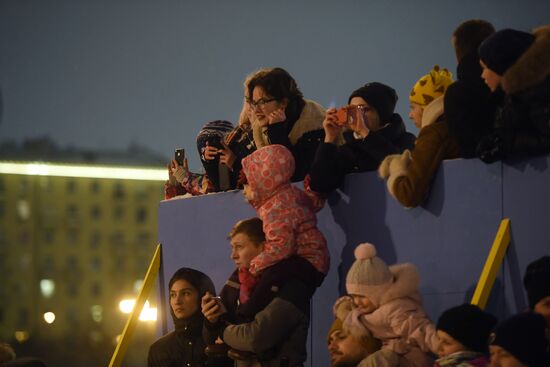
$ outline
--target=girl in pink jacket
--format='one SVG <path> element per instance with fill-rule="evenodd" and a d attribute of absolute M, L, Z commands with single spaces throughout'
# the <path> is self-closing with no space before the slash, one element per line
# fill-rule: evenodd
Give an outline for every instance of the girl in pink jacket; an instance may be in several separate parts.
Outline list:
<path fill-rule="evenodd" d="M 382 342 L 382 348 L 365 359 L 360 366 L 399 366 L 432 367 L 434 362 L 431 353 L 437 354 L 439 342 L 434 325 L 423 310 L 420 297 L 418 293 L 419 275 L 415 266 L 411 264 L 399 264 L 388 267 L 376 254 L 376 248 L 371 244 L 366 243 L 358 246 L 355 251 L 356 260 L 347 273 L 346 286 L 349 296 L 342 297 L 335 303 L 334 310 L 337 317 L 344 318 L 344 327 L 352 334 L 358 336 L 371 335 Z"/>
<path fill-rule="evenodd" d="M 290 151 L 284 146 L 275 144 L 266 146 L 254 152 L 242 160 L 242 171 L 245 177 L 244 194 L 246 199 L 257 211 L 257 215 L 263 222 L 263 228 L 266 238 L 264 251 L 252 260 L 249 270 L 249 274 L 240 275 L 241 280 L 248 283 L 257 281 L 268 269 L 284 260 L 299 257 L 308 261 L 290 261 L 291 265 L 288 269 L 281 269 L 279 264 L 277 273 L 286 278 L 296 276 L 314 289 L 319 286 L 329 270 L 330 258 L 325 238 L 317 227 L 316 212 L 321 209 L 324 202 L 312 192 L 307 193 L 291 184 L 291 178 L 294 172 L 294 159 Z M 273 276 L 266 274 L 265 279 Z"/>

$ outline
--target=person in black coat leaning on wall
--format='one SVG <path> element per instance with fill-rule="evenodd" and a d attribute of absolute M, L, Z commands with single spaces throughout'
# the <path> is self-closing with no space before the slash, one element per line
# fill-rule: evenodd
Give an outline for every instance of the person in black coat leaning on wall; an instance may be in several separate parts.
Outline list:
<path fill-rule="evenodd" d="M 444 99 L 444 109 L 449 132 L 459 144 L 461 158 L 476 158 L 476 148 L 481 138 L 491 132 L 496 109 L 502 98 L 502 93 L 492 93 L 481 77 L 482 70 L 479 62 L 478 47 L 484 40 L 495 32 L 493 25 L 485 20 L 474 19 L 463 22 L 454 30 L 452 37 L 452 42 L 458 63 L 456 76 L 457 80 L 447 89 Z"/>
<path fill-rule="evenodd" d="M 494 123 L 494 131 L 480 142 L 478 149 L 479 155 L 482 160 L 488 163 L 505 158 L 532 156 L 550 152 L 550 24 L 534 30 L 533 34 L 511 29 L 505 29 L 497 32 L 483 42 L 479 47 L 480 62 L 483 68 L 482 77 L 493 92 L 502 89 L 505 94 L 504 102 L 497 110 Z"/>
<path fill-rule="evenodd" d="M 202 272 L 189 268 L 181 268 L 174 273 L 169 282 L 169 290 L 170 312 L 175 324 L 175 331 L 164 336 L 151 345 L 148 356 L 148 367 L 169 367 L 190 366 L 194 367 L 213 366 L 232 366 L 231 361 L 227 358 L 207 358 L 204 351 L 206 345 L 202 338 L 202 334 L 204 318 L 200 306 L 201 298 L 208 292 L 215 294 L 214 286 L 210 278 Z"/>
<path fill-rule="evenodd" d="M 325 132 L 324 142 L 319 145 L 316 156 L 310 171 L 310 186 L 312 190 L 321 193 L 329 193 L 340 185 L 347 173 L 375 170 L 387 155 L 400 153 L 407 149 L 414 149 L 415 136 L 407 131 L 400 115 L 393 112 L 398 98 L 394 89 L 381 83 L 375 82 L 366 84 L 352 93 L 348 100 L 348 104 L 360 107 L 364 118 L 358 118 L 345 129 L 336 123 L 336 109 L 329 109 L 323 124 Z M 338 146 L 336 142 L 343 132 L 345 144 Z"/>

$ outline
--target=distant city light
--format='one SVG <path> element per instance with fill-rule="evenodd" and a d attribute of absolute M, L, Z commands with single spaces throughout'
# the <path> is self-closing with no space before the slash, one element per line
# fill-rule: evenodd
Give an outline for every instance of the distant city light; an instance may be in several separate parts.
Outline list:
<path fill-rule="evenodd" d="M 37 162 L 33 163 L 17 163 L 5 162 L 0 162 L 0 174 L 15 174 L 39 176 L 54 176 L 67 177 L 90 178 L 120 179 L 131 180 L 140 180 L 163 181 L 167 180 L 167 174 L 166 169 L 156 169 L 141 167 L 132 168 L 128 167 L 99 166 L 85 165 L 72 165 L 41 163 Z"/>
<path fill-rule="evenodd" d="M 55 283 L 53 280 L 49 279 L 42 279 L 40 282 L 40 287 L 42 295 L 46 298 L 50 298 L 53 294 L 55 289 Z"/>
<path fill-rule="evenodd" d="M 140 279 L 135 281 L 133 287 L 135 292 L 138 293 L 139 293 L 141 289 L 143 284 L 143 280 Z"/>
<path fill-rule="evenodd" d="M 51 324 L 54 322 L 56 317 L 54 313 L 52 312 L 45 312 L 43 316 L 46 323 Z"/>
<path fill-rule="evenodd" d="M 142 310 L 139 317 L 139 321 L 157 321 L 157 307 L 150 307 L 149 301 L 146 301 Z M 123 314 L 127 314 L 131 313 L 134 307 L 135 303 L 135 299 L 125 299 L 119 302 L 119 308 Z"/>
<path fill-rule="evenodd" d="M 96 322 L 101 322 L 103 318 L 103 307 L 100 305 L 92 305 L 90 309 L 92 315 L 92 319 Z"/>
<path fill-rule="evenodd" d="M 16 340 L 20 343 L 22 343 L 28 340 L 29 338 L 29 332 L 24 330 L 17 330 L 19 331 L 15 331 L 14 335 Z"/>
<path fill-rule="evenodd" d="M 133 309 L 135 303 L 135 299 L 124 299 L 119 302 L 119 308 L 122 313 L 127 314 L 131 313 Z"/>

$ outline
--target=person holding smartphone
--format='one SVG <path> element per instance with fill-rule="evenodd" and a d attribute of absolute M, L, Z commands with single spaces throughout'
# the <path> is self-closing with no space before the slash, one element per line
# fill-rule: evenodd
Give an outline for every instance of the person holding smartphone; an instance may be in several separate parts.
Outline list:
<path fill-rule="evenodd" d="M 323 122 L 323 126 L 325 134 L 324 142 L 319 145 L 310 172 L 310 186 L 312 190 L 321 193 L 328 193 L 339 187 L 347 173 L 375 170 L 387 155 L 400 153 L 406 149 L 413 149 L 415 136 L 407 131 L 400 115 L 394 112 L 395 107 L 398 97 L 394 89 L 384 84 L 376 82 L 366 84 L 352 93 L 348 99 L 348 107 L 343 110 L 329 109 Z M 338 145 L 338 140 L 343 134 L 344 145 Z M 342 118 L 346 111 L 349 119 Z"/>
<path fill-rule="evenodd" d="M 233 130 L 233 125 L 230 121 L 216 120 L 205 124 L 197 136 L 197 147 L 201 161 L 205 170 L 204 174 L 196 173 L 189 171 L 186 157 L 180 162 L 173 158 L 168 167 L 169 173 L 169 179 L 165 185 L 165 198 L 168 199 L 178 195 L 182 195 L 188 193 L 194 196 L 198 195 L 235 189 L 237 185 L 238 171 L 233 171 L 227 164 L 226 151 L 228 148 L 224 143 L 225 136 Z"/>

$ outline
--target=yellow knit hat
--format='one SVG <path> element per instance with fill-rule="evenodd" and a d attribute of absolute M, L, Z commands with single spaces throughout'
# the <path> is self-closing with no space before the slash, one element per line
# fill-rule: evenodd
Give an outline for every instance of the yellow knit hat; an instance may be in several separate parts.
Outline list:
<path fill-rule="evenodd" d="M 442 69 L 437 64 L 430 72 L 419 79 L 412 89 L 409 98 L 411 103 L 414 103 L 424 107 L 431 103 L 435 99 L 443 95 L 448 87 L 453 83 L 452 75 L 453 74 L 446 69 Z"/>

